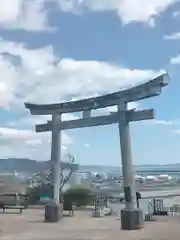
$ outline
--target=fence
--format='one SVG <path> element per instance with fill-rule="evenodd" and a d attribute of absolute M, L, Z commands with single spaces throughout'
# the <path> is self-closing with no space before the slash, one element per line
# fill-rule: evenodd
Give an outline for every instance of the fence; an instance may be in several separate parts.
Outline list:
<path fill-rule="evenodd" d="M 98 207 L 99 208 L 107 207 L 107 197 L 105 196 L 97 196 L 93 201 L 93 203 L 92 204 L 94 205 L 95 211 Z"/>
<path fill-rule="evenodd" d="M 166 215 L 166 213 L 169 215 L 176 215 L 180 214 L 180 196 L 178 195 L 172 195 L 174 196 L 166 195 L 168 196 L 148 197 L 141 197 L 143 198 L 139 200 L 139 206 L 143 211 L 145 215 L 145 213 L 149 213 L 151 214 L 156 213 L 156 215 L 159 211 L 159 214 Z M 120 199 L 116 199 L 117 201 L 108 201 L 108 206 L 111 207 L 116 214 L 119 215 L 122 208 L 123 209 L 124 207 L 124 202 L 122 202 L 118 201 Z"/>
<path fill-rule="evenodd" d="M 142 203 L 143 199 L 140 201 L 140 209 L 141 207 L 144 211 L 144 212 L 153 214 L 154 215 L 175 215 L 180 214 L 180 198 L 179 201 L 172 201 L 175 199 L 173 199 L 174 197 L 170 198 L 169 199 L 169 203 L 167 203 L 166 198 L 155 198 L 145 199 L 148 200 L 148 204 L 145 210 L 145 208 L 144 207 Z"/>
<path fill-rule="evenodd" d="M 148 213 L 152 213 L 154 215 L 168 215 L 168 212 L 164 205 L 164 199 L 154 199 L 156 198 L 152 199 L 153 200 L 149 201 L 148 206 Z"/>

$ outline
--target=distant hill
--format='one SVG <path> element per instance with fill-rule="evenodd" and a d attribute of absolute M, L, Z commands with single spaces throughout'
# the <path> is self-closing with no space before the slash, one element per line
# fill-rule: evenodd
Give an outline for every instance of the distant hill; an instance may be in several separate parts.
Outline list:
<path fill-rule="evenodd" d="M 50 161 L 39 161 L 27 159 L 11 158 L 7 158 L 9 159 L 0 159 L 0 172 L 13 172 L 13 171 L 30 173 L 37 172 L 50 169 Z M 85 171 L 110 173 L 114 173 L 119 174 L 121 171 L 121 166 L 117 167 L 113 166 L 104 166 L 86 165 L 82 165 L 74 164 L 74 169 L 80 169 L 81 171 Z M 140 170 L 146 170 L 144 171 L 151 170 L 155 170 L 153 169 L 166 171 L 169 170 L 179 170 L 180 172 L 180 163 L 175 163 L 177 164 L 156 165 L 138 165 L 134 166 L 135 171 Z M 68 163 L 64 162 L 66 163 L 62 163 L 64 168 L 68 167 Z"/>
<path fill-rule="evenodd" d="M 50 169 L 50 161 L 39 161 L 27 159 L 11 158 L 7 158 L 9 159 L 0 159 L 0 172 L 11 172 L 15 171 L 20 172 L 25 172 L 30 173 L 37 172 Z M 68 167 L 68 163 L 62 163 L 64 168 Z M 78 165 L 76 164 L 74 164 L 74 168 L 77 169 L 78 167 Z"/>
<path fill-rule="evenodd" d="M 153 165 L 155 164 L 151 165 L 150 164 L 146 165 L 134 165 L 134 170 L 137 171 L 139 170 L 144 171 L 156 170 L 165 171 L 172 170 L 176 170 L 180 171 L 180 163 L 174 163 L 176 164 L 172 164 L 160 165 L 161 164 Z M 121 173 L 122 169 L 122 166 L 117 167 L 113 166 L 104 166 L 86 165 L 80 165 L 80 170 L 85 171 L 97 172 L 104 173 L 112 173 L 117 174 Z"/>

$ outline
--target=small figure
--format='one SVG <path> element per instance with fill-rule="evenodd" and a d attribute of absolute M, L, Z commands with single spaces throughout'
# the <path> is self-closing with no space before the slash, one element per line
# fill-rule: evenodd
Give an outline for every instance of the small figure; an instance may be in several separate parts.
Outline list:
<path fill-rule="evenodd" d="M 137 208 L 139 208 L 139 199 L 141 199 L 141 194 L 138 192 L 136 192 L 136 196 Z"/>

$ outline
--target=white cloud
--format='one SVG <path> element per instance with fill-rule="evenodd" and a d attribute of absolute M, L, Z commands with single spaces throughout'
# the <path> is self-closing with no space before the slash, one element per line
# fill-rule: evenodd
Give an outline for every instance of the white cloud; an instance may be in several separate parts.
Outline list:
<path fill-rule="evenodd" d="M 45 0 L 5 0 L 2 5 L 1 3 L 0 14 L 0 27 L 6 28 L 9 29 L 21 29 L 29 31 L 42 31 L 47 30 L 49 29 L 48 22 L 47 13 L 45 9 Z"/>
<path fill-rule="evenodd" d="M 140 22 L 147 22 L 152 25 L 154 21 L 154 17 L 165 11 L 167 8 L 179 0 L 150 0 L 152 1 L 146 0 L 92 0 L 55 0 L 59 5 L 60 9 L 64 11 L 68 11 L 78 13 L 83 11 L 84 10 L 88 9 L 91 11 L 104 11 L 113 10 L 117 12 L 123 24 L 128 24 L 135 21 Z"/>
<path fill-rule="evenodd" d="M 175 2 L 177 1 L 173 0 L 150 0 L 152 1 L 144 0 L 124 0 L 122 1 L 118 1 L 122 3 L 120 4 L 119 5 L 118 12 L 121 18 L 123 23 L 125 24 L 129 23 L 133 21 L 146 22 L 151 22 L 153 18 L 166 10 L 169 6 Z"/>
<path fill-rule="evenodd" d="M 9 128 L 5 128 L 1 127 L 0 130 L 0 153 L 1 151 L 0 157 L 27 157 L 32 158 L 32 153 L 37 159 L 44 160 L 49 160 L 50 158 L 50 152 L 51 134 L 49 133 L 38 134 L 31 130 L 22 130 Z M 72 140 L 67 134 L 63 132 L 62 135 L 62 142 L 63 146 L 67 148 L 72 142 Z"/>
<path fill-rule="evenodd" d="M 15 21 L 18 17 L 20 10 L 22 7 L 23 1 L 21 0 L 7 0 L 3 3 L 5 4 L 1 4 L 0 13 L 0 22 L 3 23 L 9 23 Z"/>
<path fill-rule="evenodd" d="M 175 121 L 171 121 L 161 120 L 155 120 L 153 121 L 155 124 L 167 126 L 171 126 L 175 124 Z"/>
<path fill-rule="evenodd" d="M 153 125 L 158 125 L 164 127 L 162 126 L 167 127 L 172 127 L 180 125 L 180 121 L 178 120 L 166 120 L 156 119 L 152 119 L 154 120 L 149 120 L 145 121 L 145 123 Z"/>
<path fill-rule="evenodd" d="M 26 144 L 30 146 L 36 147 L 38 145 L 42 144 L 42 141 L 40 139 L 36 139 L 34 140 L 26 140 Z"/>
<path fill-rule="evenodd" d="M 4 144 L 2 146 L 5 152 L 11 147 L 10 153 L 30 154 L 33 146 L 37 144 L 39 159 L 41 154 L 47 158 L 50 148 L 48 140 L 50 135 L 46 134 L 35 134 L 33 130 L 16 130 L 20 128 L 31 129 L 36 123 L 43 123 L 51 119 L 48 117 L 33 117 L 25 110 L 24 101 L 31 101 L 37 103 L 51 103 L 74 99 L 85 98 L 89 96 L 96 96 L 104 93 L 116 91 L 139 84 L 152 78 L 160 74 L 163 71 L 154 71 L 150 69 L 145 70 L 124 68 L 123 66 L 106 62 L 90 61 L 78 61 L 71 59 L 65 59 L 57 57 L 54 52 L 53 47 L 49 46 L 37 49 L 28 48 L 25 44 L 19 44 L 12 42 L 5 41 L 0 38 L 0 70 L 1 74 L 0 83 L 0 100 L 1 108 L 17 111 L 21 114 L 21 119 L 16 120 L 10 119 L 6 126 L 10 126 L 10 129 L 1 128 L 1 140 Z M 64 133 L 64 146 L 68 146 L 73 140 Z M 72 114 L 63 115 L 63 120 L 75 119 L 79 117 Z M 130 107 L 137 107 L 137 103 L 132 103 Z"/>
<path fill-rule="evenodd" d="M 174 133 L 179 135 L 180 133 L 180 129 L 176 129 L 174 132 Z"/>
<path fill-rule="evenodd" d="M 26 139 L 34 137 L 35 133 L 31 131 L 27 130 L 21 130 L 6 128 L 2 128 L 1 126 L 0 131 L 0 138 L 1 142 L 3 140 L 8 140 L 6 139 L 10 140 L 9 139 L 17 141 L 16 140 Z"/>
<path fill-rule="evenodd" d="M 140 107 L 139 108 L 139 103 L 137 102 L 132 102 L 128 103 L 128 108 L 129 110 L 134 109 L 139 109 Z M 117 106 L 112 106 L 114 107 L 109 107 L 107 108 L 109 112 L 117 112 Z"/>
<path fill-rule="evenodd" d="M 7 120 L 6 126 L 14 128 L 15 127 L 17 127 L 18 123 L 15 121 L 10 121 L 12 120 L 8 121 Z"/>
<path fill-rule="evenodd" d="M 173 64 L 180 64 L 180 55 L 179 53 L 176 57 L 172 57 L 170 60 L 170 63 Z"/>
<path fill-rule="evenodd" d="M 3 2 L 0 11 L 0 27 L 10 29 L 21 29 L 29 31 L 43 31 L 50 30 L 49 21 L 49 16 L 48 12 L 54 10 L 50 6 L 45 4 L 49 3 L 53 3 L 57 5 L 60 10 L 73 13 L 80 14 L 88 10 L 91 11 L 115 11 L 120 18 L 123 24 L 128 24 L 132 22 L 143 22 L 147 23 L 151 26 L 154 26 L 155 22 L 155 17 L 166 10 L 170 6 L 179 0 L 118 0 L 7 0 Z M 178 15 L 177 11 L 174 16 Z"/>
<path fill-rule="evenodd" d="M 86 148 L 90 148 L 90 144 L 89 143 L 85 143 L 84 146 Z"/>
<path fill-rule="evenodd" d="M 171 121 L 163 120 L 159 120 L 153 119 L 155 120 L 151 120 L 150 123 L 160 125 L 167 126 L 171 126 L 179 123 L 177 122 L 179 121 Z"/>
<path fill-rule="evenodd" d="M 107 11 L 111 10 L 116 12 L 120 18 L 123 24 L 128 24 L 132 22 L 147 22 L 150 26 L 154 26 L 155 22 L 155 17 L 166 10 L 170 6 L 179 0 L 139 0 L 6 0 L 2 5 L 0 11 L 0 27 L 10 29 L 21 29 L 29 31 L 43 31 L 50 30 L 49 21 L 49 17 L 48 12 L 54 10 L 50 6 L 45 4 L 49 3 L 53 3 L 57 5 L 60 10 L 73 13 L 80 14 L 88 10 L 91 11 Z M 177 11 L 174 16 L 178 15 Z"/>
<path fill-rule="evenodd" d="M 98 116 L 105 115 L 109 115 L 110 113 L 117 112 L 117 106 L 111 106 L 109 107 L 103 108 L 96 110 L 92 111 L 92 116 Z M 128 103 L 128 108 L 129 110 L 134 109 L 140 109 L 139 103 L 137 102 L 132 102 Z"/>
<path fill-rule="evenodd" d="M 28 127 L 33 127 L 37 124 L 43 124 L 48 122 L 46 121 L 50 121 L 52 120 L 51 116 L 27 116 L 23 118 L 22 118 L 16 122 L 8 122 L 8 126 L 22 126 L 26 127 L 30 128 Z M 67 114 L 63 114 L 62 117 L 62 121 L 65 121 L 78 119 L 78 116 L 74 116 L 76 115 L 69 113 Z"/>
<path fill-rule="evenodd" d="M 1 39 L 0 42 L 0 69 L 1 73 L 0 86 L 0 102 L 2 107 L 8 107 L 19 104 L 22 108 L 24 101 L 30 101 L 40 103 L 49 103 L 58 102 L 66 99 L 79 98 L 83 98 L 89 96 L 95 96 L 107 92 L 112 92 L 139 84 L 154 77 L 163 72 L 163 70 L 157 71 L 125 68 L 122 66 L 105 62 L 91 61 L 78 61 L 71 59 L 59 59 L 54 53 L 52 46 L 36 49 L 29 49 L 26 45 L 5 41 Z"/>
<path fill-rule="evenodd" d="M 178 33 L 174 33 L 170 35 L 166 35 L 165 34 L 164 39 L 171 40 L 179 40 L 180 38 L 180 32 L 176 32 Z"/>

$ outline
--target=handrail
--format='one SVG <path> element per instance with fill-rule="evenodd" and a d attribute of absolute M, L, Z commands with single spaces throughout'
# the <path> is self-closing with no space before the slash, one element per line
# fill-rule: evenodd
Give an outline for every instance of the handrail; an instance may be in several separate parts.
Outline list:
<path fill-rule="evenodd" d="M 180 196 L 180 192 L 179 194 L 175 193 L 177 194 L 169 194 L 163 195 L 149 196 L 145 197 L 147 196 L 142 196 L 141 199 L 149 199 L 160 198 L 164 198 L 162 199 L 167 198 L 176 197 Z"/>

